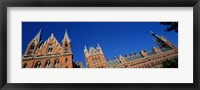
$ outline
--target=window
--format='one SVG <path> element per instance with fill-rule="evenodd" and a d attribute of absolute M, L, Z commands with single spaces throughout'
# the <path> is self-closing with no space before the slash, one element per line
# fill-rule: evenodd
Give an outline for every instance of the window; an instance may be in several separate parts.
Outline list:
<path fill-rule="evenodd" d="M 35 45 L 36 44 L 32 43 L 29 48 L 29 54 L 32 54 L 35 47 Z"/>
<path fill-rule="evenodd" d="M 68 50 L 69 52 L 68 47 L 69 46 L 66 40 L 65 45 L 65 51 L 68 52 Z"/>
<path fill-rule="evenodd" d="M 46 61 L 45 66 L 46 68 L 50 68 L 51 67 L 51 63 L 48 59 L 48 61 Z"/>
<path fill-rule="evenodd" d="M 98 58 L 99 59 L 100 59 L 99 55 Z"/>
<path fill-rule="evenodd" d="M 27 64 L 26 62 L 23 66 L 23 68 L 26 68 Z"/>
<path fill-rule="evenodd" d="M 55 61 L 55 65 L 59 65 L 59 60 L 57 58 Z"/>
<path fill-rule="evenodd" d="M 52 44 L 48 44 L 50 45 L 47 47 L 47 53 L 52 53 L 53 52 L 53 48 Z"/>
<path fill-rule="evenodd" d="M 95 57 L 95 60 L 97 60 L 97 57 Z"/>
<path fill-rule="evenodd" d="M 68 58 L 66 58 L 65 61 L 66 64 L 68 62 Z"/>
<path fill-rule="evenodd" d="M 31 50 L 33 50 L 35 46 L 35 44 L 33 42 L 30 47 Z"/>
<path fill-rule="evenodd" d="M 35 64 L 35 68 L 40 68 L 41 66 L 41 62 L 40 61 Z"/>
<path fill-rule="evenodd" d="M 65 43 L 65 46 L 67 49 L 68 45 L 67 40 Z"/>

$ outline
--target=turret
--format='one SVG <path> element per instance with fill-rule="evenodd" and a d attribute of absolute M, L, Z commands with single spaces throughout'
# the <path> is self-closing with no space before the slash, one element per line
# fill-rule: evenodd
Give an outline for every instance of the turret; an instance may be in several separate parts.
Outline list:
<path fill-rule="evenodd" d="M 71 48 L 71 40 L 68 35 L 68 34 L 66 29 L 63 40 L 62 41 L 62 47 L 65 53 L 72 53 Z"/>
<path fill-rule="evenodd" d="M 90 68 L 95 68 L 99 67 L 98 64 L 99 63 L 100 64 L 101 62 L 102 66 L 100 67 L 105 67 L 103 68 L 107 67 L 106 59 L 105 58 L 102 50 L 99 44 L 98 43 L 96 48 L 92 46 L 91 48 L 90 46 L 88 50 L 86 46 L 84 46 L 84 52 L 86 60 L 86 65 Z"/>
<path fill-rule="evenodd" d="M 119 58 L 120 62 L 124 62 L 125 60 L 123 56 L 121 55 L 119 55 Z"/>
<path fill-rule="evenodd" d="M 142 49 L 140 52 L 143 57 L 149 56 L 148 55 L 146 50 L 143 51 Z"/>
<path fill-rule="evenodd" d="M 96 46 L 97 51 L 101 54 L 103 54 L 103 52 L 99 44 L 97 42 L 97 48 Z"/>
<path fill-rule="evenodd" d="M 82 68 L 83 68 L 82 62 L 81 61 L 77 61 L 76 63 L 77 67 Z"/>
<path fill-rule="evenodd" d="M 89 55 L 86 45 L 84 47 L 84 54 L 86 58 L 90 56 Z"/>
<path fill-rule="evenodd" d="M 37 34 L 31 41 L 28 45 L 27 50 L 26 48 L 25 56 L 34 55 L 36 51 L 40 46 L 42 44 L 41 35 L 41 28 L 40 30 Z"/>
<path fill-rule="evenodd" d="M 157 53 L 160 53 L 161 52 L 159 48 L 156 48 L 156 47 L 152 45 L 152 50 Z"/>
<path fill-rule="evenodd" d="M 161 47 L 159 48 L 166 48 L 177 49 L 170 41 L 163 37 L 161 37 L 155 34 L 154 32 L 150 31 L 151 34 L 153 34 L 151 35 L 155 37 L 155 41 L 158 45 L 159 46 Z"/>

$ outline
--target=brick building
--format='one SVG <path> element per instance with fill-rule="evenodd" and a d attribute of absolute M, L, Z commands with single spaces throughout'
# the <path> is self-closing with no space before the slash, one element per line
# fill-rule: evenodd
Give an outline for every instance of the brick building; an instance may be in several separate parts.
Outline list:
<path fill-rule="evenodd" d="M 22 67 L 25 68 L 73 68 L 74 63 L 73 60 L 73 55 L 71 49 L 71 41 L 68 36 L 67 32 L 65 32 L 62 42 L 62 45 L 60 45 L 60 44 L 54 36 L 53 32 L 50 37 L 43 43 L 42 44 L 41 35 L 41 29 L 36 36 L 32 39 L 28 45 L 25 53 L 22 58 Z"/>
<path fill-rule="evenodd" d="M 74 63 L 73 60 L 73 56 L 71 48 L 71 41 L 66 31 L 65 33 L 62 41 L 62 45 L 57 41 L 53 34 L 43 43 L 42 44 L 41 35 L 41 31 L 39 31 L 37 35 L 33 38 L 28 45 L 25 53 L 22 57 L 22 67 L 25 68 L 164 68 L 163 63 L 169 61 L 178 63 L 178 49 L 168 40 L 165 37 L 156 35 L 155 33 L 151 32 L 152 36 L 155 38 L 155 42 L 159 47 L 152 46 L 152 51 L 141 50 L 139 54 L 135 53 L 130 53 L 130 55 L 119 55 L 119 57 L 114 57 L 114 60 L 110 60 L 110 58 L 106 59 L 104 55 L 103 51 L 99 44 L 97 44 L 97 47 L 89 47 L 89 50 L 85 45 L 84 53 L 86 62 L 86 66 L 81 65 L 83 63 L 78 61 Z"/>

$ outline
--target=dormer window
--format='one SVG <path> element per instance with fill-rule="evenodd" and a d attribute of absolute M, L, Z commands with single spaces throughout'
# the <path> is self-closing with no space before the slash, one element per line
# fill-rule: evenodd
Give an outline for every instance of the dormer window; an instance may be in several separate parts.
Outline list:
<path fill-rule="evenodd" d="M 47 49 L 47 53 L 50 54 L 54 53 L 53 52 L 53 46 L 50 44 Z"/>

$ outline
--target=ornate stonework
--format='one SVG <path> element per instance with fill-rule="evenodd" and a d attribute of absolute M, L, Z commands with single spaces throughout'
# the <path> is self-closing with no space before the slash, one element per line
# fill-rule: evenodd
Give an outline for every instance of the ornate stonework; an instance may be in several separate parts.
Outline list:
<path fill-rule="evenodd" d="M 67 32 L 65 32 L 65 35 L 62 43 L 62 47 L 52 33 L 50 37 L 42 44 L 38 44 L 36 41 L 37 38 L 40 37 L 41 33 L 41 30 L 36 36 L 30 43 L 28 46 L 25 54 L 22 58 L 22 62 L 23 66 L 21 67 L 28 68 L 73 68 L 73 57 L 71 49 L 71 42 L 69 38 L 68 37 Z M 31 53 L 27 53 L 30 51 L 31 51 Z M 35 48 L 30 48 L 33 47 Z M 41 42 L 40 40 L 39 42 Z M 33 43 L 35 44 L 32 44 Z"/>
<path fill-rule="evenodd" d="M 62 41 L 62 44 L 59 43 L 52 33 L 50 37 L 43 43 L 42 44 L 41 35 L 41 29 L 36 36 L 32 39 L 28 45 L 25 53 L 22 57 L 22 67 L 25 68 L 161 68 L 165 67 L 164 64 L 165 62 L 173 62 L 178 63 L 178 49 L 168 40 L 165 37 L 159 36 L 154 33 L 150 31 L 152 35 L 155 39 L 155 42 L 159 47 L 152 46 L 152 51 L 140 50 L 140 54 L 134 53 L 130 53 L 130 55 L 119 55 L 119 57 L 114 57 L 114 60 L 110 60 L 110 58 L 106 59 L 104 55 L 103 51 L 99 44 L 97 44 L 97 47 L 89 47 L 89 50 L 85 45 L 84 53 L 86 62 L 86 66 L 82 66 L 82 62 L 78 61 L 75 64 L 73 61 L 73 56 L 71 48 L 71 40 L 68 35 L 66 30 L 64 37 Z M 166 63 L 170 66 L 171 63 Z"/>

